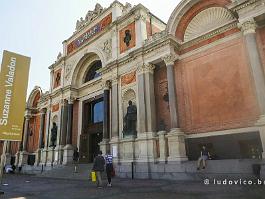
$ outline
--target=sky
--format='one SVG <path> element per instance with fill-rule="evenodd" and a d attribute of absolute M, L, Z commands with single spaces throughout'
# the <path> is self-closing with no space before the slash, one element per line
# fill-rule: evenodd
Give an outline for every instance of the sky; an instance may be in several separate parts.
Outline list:
<path fill-rule="evenodd" d="M 84 18 L 88 10 L 94 10 L 95 4 L 100 3 L 104 8 L 108 7 L 115 0 L 0 0 L 0 60 L 2 60 L 3 49 L 31 57 L 28 91 L 28 95 L 35 86 L 40 86 L 44 92 L 49 90 L 50 74 L 48 67 L 54 63 L 59 52 L 62 52 L 63 47 L 62 42 L 70 37 L 73 33 L 75 29 L 76 20 L 82 17 Z M 168 19 L 180 0 L 141 0 L 120 0 L 120 2 L 124 4 L 128 2 L 134 5 L 141 3 L 149 9 L 154 14 L 165 22 L 167 23 Z"/>

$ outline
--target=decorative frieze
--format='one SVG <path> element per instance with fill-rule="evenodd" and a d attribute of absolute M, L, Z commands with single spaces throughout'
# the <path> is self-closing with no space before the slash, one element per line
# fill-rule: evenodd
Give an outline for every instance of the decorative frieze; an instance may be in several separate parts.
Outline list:
<path fill-rule="evenodd" d="M 106 59 L 109 60 L 112 56 L 112 39 L 109 39 L 107 40 L 103 43 L 102 50 L 105 54 L 106 55 Z"/>
<path fill-rule="evenodd" d="M 149 63 L 148 64 L 142 63 L 144 64 L 140 63 L 142 64 L 138 64 L 137 71 L 138 74 L 146 73 L 150 72 L 148 73 L 153 73 L 155 68 L 155 66 L 154 65 Z"/>
<path fill-rule="evenodd" d="M 132 83 L 136 81 L 136 71 L 133 71 L 133 72 L 126 74 L 121 77 L 121 85 L 124 86 Z"/>

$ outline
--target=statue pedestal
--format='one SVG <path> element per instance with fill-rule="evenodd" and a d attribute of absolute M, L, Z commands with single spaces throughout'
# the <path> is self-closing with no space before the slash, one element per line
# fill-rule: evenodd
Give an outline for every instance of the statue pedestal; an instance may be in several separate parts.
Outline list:
<path fill-rule="evenodd" d="M 36 157 L 34 165 L 36 166 L 40 166 L 39 165 L 41 161 L 41 152 L 42 150 L 41 149 L 37 149 L 36 153 Z"/>
<path fill-rule="evenodd" d="M 157 158 L 157 150 L 156 141 L 158 140 L 158 136 L 157 138 L 156 133 L 150 132 L 146 132 L 144 133 L 139 133 L 137 138 L 136 141 L 138 143 L 139 155 L 137 159 L 137 162 L 155 162 Z"/>
<path fill-rule="evenodd" d="M 166 136 L 168 140 L 169 153 L 168 162 L 180 161 L 184 161 L 188 160 L 186 155 L 185 142 L 185 134 L 178 129 L 171 129 L 171 130 Z"/>
<path fill-rule="evenodd" d="M 49 148 L 47 151 L 47 158 L 46 165 L 49 166 L 53 166 L 54 158 L 54 149 L 53 148 Z"/>
<path fill-rule="evenodd" d="M 74 149 L 72 145 L 68 144 L 63 148 L 63 165 L 65 165 L 69 164 L 73 162 L 73 157 Z"/>
<path fill-rule="evenodd" d="M 119 142 L 119 137 L 113 137 L 109 143 L 110 145 L 110 150 L 112 151 L 110 151 L 113 156 L 113 161 L 114 163 L 118 163 L 120 159 L 120 153 L 119 146 L 120 140 Z"/>
<path fill-rule="evenodd" d="M 46 167 L 48 154 L 48 149 L 46 148 L 44 148 L 41 152 L 41 159 L 42 165 L 43 163 Z"/>
<path fill-rule="evenodd" d="M 28 157 L 28 153 L 26 151 L 22 151 L 20 154 L 19 158 L 19 162 L 18 166 L 20 167 L 24 165 L 27 165 Z"/>
<path fill-rule="evenodd" d="M 133 137 L 129 138 L 129 137 L 127 138 L 123 138 L 125 139 L 120 140 L 120 146 L 121 150 L 120 151 L 121 162 L 131 162 L 135 161 L 135 138 Z"/>
<path fill-rule="evenodd" d="M 63 154 L 64 154 L 63 150 L 63 146 L 62 145 L 58 145 L 54 150 L 55 155 L 54 156 L 54 164 L 57 165 L 62 164 L 63 158 Z"/>
<path fill-rule="evenodd" d="M 106 154 L 109 149 L 110 151 L 109 140 L 107 139 L 103 139 L 102 142 L 99 143 L 100 149 L 101 150 L 103 155 L 105 155 Z"/>

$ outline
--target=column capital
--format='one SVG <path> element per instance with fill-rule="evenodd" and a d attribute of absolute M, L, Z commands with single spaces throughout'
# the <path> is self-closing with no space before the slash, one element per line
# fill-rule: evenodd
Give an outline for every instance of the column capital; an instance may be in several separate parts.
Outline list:
<path fill-rule="evenodd" d="M 25 119 L 28 120 L 30 120 L 31 116 L 30 114 L 26 113 L 25 115 Z"/>
<path fill-rule="evenodd" d="M 140 12 L 136 14 L 134 18 L 136 22 L 138 20 L 146 21 L 147 16 L 142 13 L 141 14 Z"/>
<path fill-rule="evenodd" d="M 119 80 L 119 77 L 113 77 L 111 81 L 111 85 L 113 85 L 118 84 Z"/>
<path fill-rule="evenodd" d="M 163 57 L 162 56 L 162 60 L 165 62 L 166 66 L 170 65 L 174 65 L 174 63 L 178 58 L 178 56 L 172 53 L 171 53 L 167 55 Z"/>
<path fill-rule="evenodd" d="M 244 35 L 251 34 L 251 33 L 255 33 L 256 31 L 257 25 L 254 19 L 249 19 L 249 20 L 242 22 L 239 23 L 238 26 L 242 31 Z"/>
<path fill-rule="evenodd" d="M 102 86 L 103 90 L 108 90 L 112 87 L 111 86 L 112 81 L 111 80 L 107 80 L 102 82 Z"/>
<path fill-rule="evenodd" d="M 45 115 L 47 111 L 47 109 L 46 108 L 42 108 L 40 111 L 41 116 L 42 115 Z"/>
<path fill-rule="evenodd" d="M 75 97 L 71 96 L 67 99 L 69 105 L 70 104 L 74 104 L 74 101 L 77 99 Z"/>
<path fill-rule="evenodd" d="M 155 68 L 155 65 L 154 65 L 150 63 L 140 63 L 142 64 L 138 64 L 137 70 L 137 74 L 148 73 L 153 73 Z"/>

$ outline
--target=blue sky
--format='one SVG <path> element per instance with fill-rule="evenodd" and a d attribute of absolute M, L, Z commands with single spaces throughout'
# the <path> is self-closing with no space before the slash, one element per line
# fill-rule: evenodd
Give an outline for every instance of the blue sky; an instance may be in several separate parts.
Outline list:
<path fill-rule="evenodd" d="M 85 16 L 88 10 L 93 10 L 96 3 L 100 3 L 104 7 L 108 7 L 114 0 L 0 0 L 0 60 L 2 60 L 2 56 L 3 50 L 8 50 L 31 57 L 31 64 L 28 92 L 29 94 L 35 85 L 41 86 L 44 91 L 50 90 L 49 89 L 50 76 L 48 67 L 55 61 L 58 54 L 62 49 L 62 41 L 70 37 L 74 31 L 76 20 Z M 126 0 L 120 0 L 120 2 L 124 3 L 128 2 L 134 5 L 141 3 L 157 16 L 166 22 L 177 5 L 180 0 L 169 0 L 165 1 L 157 0 Z"/>

